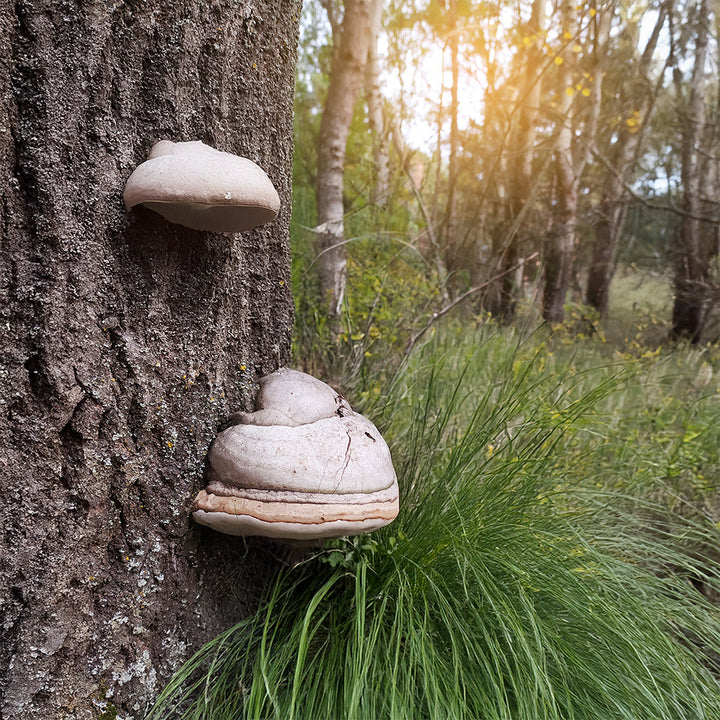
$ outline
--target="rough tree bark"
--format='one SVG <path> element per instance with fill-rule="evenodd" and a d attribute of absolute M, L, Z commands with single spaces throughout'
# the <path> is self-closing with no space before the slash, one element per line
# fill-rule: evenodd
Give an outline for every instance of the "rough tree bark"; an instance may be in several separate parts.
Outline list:
<path fill-rule="evenodd" d="M 316 202 L 318 219 L 317 240 L 320 289 L 329 316 L 334 322 L 339 318 L 345 291 L 347 254 L 344 244 L 344 164 L 347 140 L 357 97 L 362 87 L 371 34 L 371 13 L 374 0 L 345 0 L 340 43 L 333 54 L 329 86 L 322 117 L 318 141 L 318 169 L 316 187 Z"/>
<path fill-rule="evenodd" d="M 0 4 L 0 228 L 0 446 L 0 718 L 28 718 L 140 718 L 169 675 L 198 645 L 244 614 L 255 602 L 269 564 L 265 545 L 221 536 L 192 524 L 187 511 L 194 493 L 202 486 L 205 451 L 230 412 L 250 405 L 257 379 L 288 360 L 292 317 L 288 232 L 290 197 L 293 79 L 301 1 L 213 0 L 208 2 L 19 0 Z M 213 235 L 176 227 L 146 209 L 125 213 L 121 192 L 130 173 L 157 139 L 199 140 L 251 158 L 265 168 L 282 197 L 282 212 L 272 226 L 239 235 Z"/>

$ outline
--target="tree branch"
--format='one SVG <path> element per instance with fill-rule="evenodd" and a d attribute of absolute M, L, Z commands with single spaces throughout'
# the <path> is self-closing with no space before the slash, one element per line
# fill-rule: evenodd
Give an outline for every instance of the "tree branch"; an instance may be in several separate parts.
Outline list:
<path fill-rule="evenodd" d="M 471 288 L 443 308 L 439 311 L 434 313 L 423 328 L 409 339 L 404 354 L 407 356 L 420 339 L 430 328 L 435 322 L 446 314 L 455 307 L 473 295 L 489 286 L 504 276 L 513 272 L 522 267 L 524 263 L 539 256 L 539 252 L 534 252 L 515 265 L 496 275 L 484 282 Z"/>

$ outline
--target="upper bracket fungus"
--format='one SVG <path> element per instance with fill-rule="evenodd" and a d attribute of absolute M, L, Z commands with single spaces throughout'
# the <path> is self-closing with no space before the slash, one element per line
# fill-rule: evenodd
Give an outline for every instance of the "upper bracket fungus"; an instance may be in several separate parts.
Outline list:
<path fill-rule="evenodd" d="M 148 160 L 137 167 L 128 179 L 124 192 L 125 208 L 129 210 L 136 205 L 141 204 L 158 213 L 171 222 L 197 230 L 230 233 L 237 233 L 271 222 L 276 216 L 280 207 L 279 197 L 272 183 L 264 171 L 251 160 L 214 149 L 199 141 L 175 143 L 164 139 L 152 147 Z"/>
<path fill-rule="evenodd" d="M 221 432 L 208 452 L 208 486 L 195 497 L 193 515 L 197 522 L 231 535 L 257 535 L 290 540 L 308 540 L 354 535 L 372 531 L 390 523 L 398 514 L 398 486 L 388 447 L 375 426 L 363 416 L 353 411 L 347 401 L 326 384 L 307 374 L 283 368 L 262 379 L 255 412 L 234 415 L 239 423 Z"/>

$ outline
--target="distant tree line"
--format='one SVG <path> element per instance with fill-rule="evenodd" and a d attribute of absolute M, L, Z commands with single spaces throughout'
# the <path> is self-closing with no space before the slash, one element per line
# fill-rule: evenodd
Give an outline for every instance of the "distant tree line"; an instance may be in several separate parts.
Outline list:
<path fill-rule="evenodd" d="M 588 0 L 556 0 L 549 12 L 545 0 L 488 3 L 465 0 L 309 0 L 305 9 L 296 112 L 296 182 L 315 194 L 316 210 L 305 220 L 315 228 L 318 289 L 331 324 L 341 325 L 351 239 L 345 235 L 347 220 L 359 213 L 364 219 L 363 232 L 399 232 L 421 254 L 437 288 L 436 301 L 445 303 L 474 288 L 478 305 L 505 323 L 514 321 L 519 300 L 533 290 L 544 320 L 562 323 L 569 296 L 607 316 L 611 282 L 629 234 L 624 231 L 630 203 L 662 218 L 663 255 L 675 281 L 671 336 L 701 342 L 719 295 L 715 274 L 719 245 L 720 167 L 718 161 L 718 16 L 709 0 Z M 404 129 L 421 113 L 436 135 L 432 145 L 414 148 Z M 443 88 L 422 89 L 422 73 L 434 63 L 442 63 Z M 417 82 L 407 83 L 414 66 Z"/>

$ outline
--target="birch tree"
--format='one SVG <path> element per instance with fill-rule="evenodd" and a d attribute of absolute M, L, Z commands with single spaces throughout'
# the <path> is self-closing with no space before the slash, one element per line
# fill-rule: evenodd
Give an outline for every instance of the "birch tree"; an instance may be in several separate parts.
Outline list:
<path fill-rule="evenodd" d="M 556 135 L 553 152 L 554 166 L 554 187 L 551 225 L 545 242 L 543 301 L 542 313 L 544 320 L 561 323 L 564 318 L 564 306 L 572 278 L 575 255 L 578 218 L 578 198 L 581 179 L 595 139 L 602 94 L 602 67 L 613 11 L 613 4 L 605 5 L 599 13 L 593 3 L 590 9 L 588 41 L 593 70 L 590 76 L 595 78 L 586 85 L 578 79 L 574 57 L 579 51 L 579 28 L 575 3 L 564 0 L 561 6 L 561 33 L 562 48 L 555 58 L 558 67 L 556 103 Z M 586 100 L 588 105 L 581 110 L 580 103 Z M 576 140 L 581 133 L 582 144 Z"/>
<path fill-rule="evenodd" d="M 327 313 L 332 322 L 336 323 L 340 315 L 345 292 L 347 255 L 344 233 L 344 165 L 348 135 L 357 98 L 363 86 L 365 69 L 370 45 L 372 20 L 375 3 L 382 0 L 345 0 L 341 26 L 333 35 L 337 40 L 334 48 L 328 92 L 323 111 L 318 140 L 318 167 L 316 184 L 317 228 L 317 249 L 319 256 L 320 289 Z"/>

